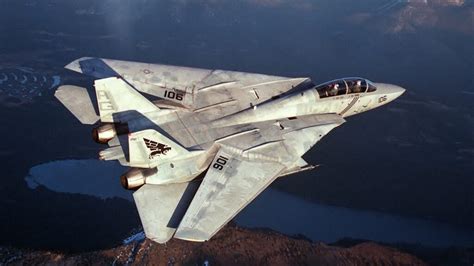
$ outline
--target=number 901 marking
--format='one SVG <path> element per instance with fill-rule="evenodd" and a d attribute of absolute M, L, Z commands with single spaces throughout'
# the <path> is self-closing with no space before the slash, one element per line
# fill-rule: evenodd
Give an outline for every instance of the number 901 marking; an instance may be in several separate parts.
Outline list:
<path fill-rule="evenodd" d="M 229 159 L 223 156 L 219 156 L 215 163 L 213 164 L 213 168 L 214 168 L 220 171 L 221 170 L 223 170 L 224 164 L 225 166 L 228 160 Z"/>

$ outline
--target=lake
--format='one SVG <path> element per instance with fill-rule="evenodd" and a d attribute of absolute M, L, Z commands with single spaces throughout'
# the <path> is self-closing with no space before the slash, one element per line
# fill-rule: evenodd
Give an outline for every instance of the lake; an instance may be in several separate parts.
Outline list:
<path fill-rule="evenodd" d="M 458 227 L 428 220 L 404 217 L 386 213 L 345 208 L 309 202 L 295 196 L 270 188 L 265 191 L 235 218 L 237 224 L 244 227 L 255 228 L 269 228 L 290 235 L 301 234 L 315 241 L 322 241 L 328 243 L 335 242 L 343 238 L 363 239 L 389 243 L 417 243 L 428 246 L 441 247 L 453 246 L 474 247 L 474 231 L 469 228 Z M 97 160 L 90 159 L 86 160 L 66 160 L 49 162 L 32 167 L 28 175 L 25 179 L 30 189 L 35 189 L 40 185 L 57 192 L 76 193 L 102 198 L 120 197 L 132 201 L 132 193 L 123 189 L 120 185 L 119 176 L 127 170 L 115 162 L 105 162 Z"/>

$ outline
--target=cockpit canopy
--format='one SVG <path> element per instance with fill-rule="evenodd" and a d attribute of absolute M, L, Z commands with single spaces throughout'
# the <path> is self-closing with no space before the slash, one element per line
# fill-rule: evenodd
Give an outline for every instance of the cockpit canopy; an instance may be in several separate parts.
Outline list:
<path fill-rule="evenodd" d="M 366 79 L 360 78 L 342 78 L 344 79 L 333 80 L 317 86 L 315 89 L 318 91 L 320 98 L 332 97 L 333 96 L 349 94 L 354 93 L 361 93 L 377 91 L 375 85 L 370 81 Z"/>

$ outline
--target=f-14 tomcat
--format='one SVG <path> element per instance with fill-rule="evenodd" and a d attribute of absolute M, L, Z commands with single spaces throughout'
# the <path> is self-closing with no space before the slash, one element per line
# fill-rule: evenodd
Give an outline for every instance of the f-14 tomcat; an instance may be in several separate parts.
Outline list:
<path fill-rule="evenodd" d="M 302 159 L 303 155 L 331 130 L 345 122 L 345 117 L 361 113 L 388 103 L 403 94 L 404 89 L 394 85 L 371 82 L 363 78 L 343 78 L 315 86 L 309 78 L 293 78 L 220 70 L 212 70 L 165 65 L 141 63 L 95 58 L 80 58 L 68 64 L 65 68 L 94 77 L 96 107 L 86 88 L 68 85 L 59 87 L 54 95 L 84 124 L 99 124 L 93 131 L 93 138 L 98 142 L 109 146 L 98 154 L 102 160 L 116 160 L 131 169 L 121 177 L 121 184 L 127 189 L 136 190 L 133 194 L 146 237 L 163 244 L 172 238 L 194 241 L 207 241 L 214 235 L 278 177 L 315 168 Z"/>

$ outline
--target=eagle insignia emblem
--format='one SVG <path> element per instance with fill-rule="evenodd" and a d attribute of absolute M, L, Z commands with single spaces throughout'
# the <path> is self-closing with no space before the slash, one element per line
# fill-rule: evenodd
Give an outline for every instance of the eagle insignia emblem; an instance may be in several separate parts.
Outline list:
<path fill-rule="evenodd" d="M 144 140 L 146 147 L 150 150 L 149 159 L 152 159 L 160 155 L 166 155 L 169 150 L 170 152 L 171 148 L 171 147 L 161 143 L 144 138 L 143 140 Z"/>

